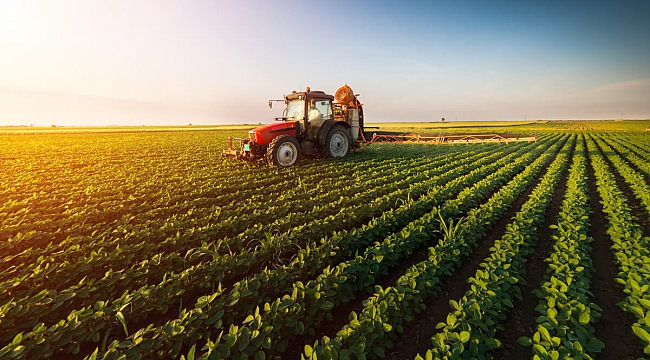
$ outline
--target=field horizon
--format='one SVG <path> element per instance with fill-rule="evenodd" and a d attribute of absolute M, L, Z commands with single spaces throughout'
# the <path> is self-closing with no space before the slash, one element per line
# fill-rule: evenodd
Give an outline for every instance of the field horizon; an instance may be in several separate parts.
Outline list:
<path fill-rule="evenodd" d="M 602 124 L 609 130 L 618 129 L 627 129 L 628 125 L 623 128 L 607 127 L 608 123 L 620 123 L 629 125 L 633 128 L 644 128 L 650 126 L 650 119 L 613 119 L 609 120 L 539 120 L 517 121 L 456 121 L 452 120 L 438 121 L 406 122 L 402 121 L 382 122 L 368 122 L 365 126 L 387 129 L 418 129 L 439 128 L 443 129 L 458 128 L 473 128 L 528 127 L 541 130 L 545 128 L 566 130 L 576 123 L 586 123 L 595 126 Z M 183 130 L 236 130 L 251 129 L 269 123 L 264 123 L 237 124 L 185 125 L 127 125 L 77 126 L 45 126 L 11 125 L 0 126 L 0 132 L 27 131 L 97 131 L 103 132 L 118 131 L 141 131 L 162 130 L 166 131 Z M 547 124 L 541 128 L 535 128 L 534 125 L 541 125 Z"/>

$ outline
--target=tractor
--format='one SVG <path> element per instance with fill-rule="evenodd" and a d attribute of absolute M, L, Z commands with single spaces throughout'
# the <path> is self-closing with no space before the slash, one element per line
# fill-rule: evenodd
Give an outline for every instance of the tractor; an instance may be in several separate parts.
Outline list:
<path fill-rule="evenodd" d="M 223 151 L 222 156 L 249 161 L 264 159 L 269 165 L 286 167 L 297 164 L 303 155 L 310 156 L 321 156 L 327 158 L 344 157 L 359 146 L 359 135 L 363 136 L 363 106 L 347 84 L 336 91 L 334 96 L 321 91 L 311 91 L 308 86 L 304 92 L 293 92 L 284 96 L 284 100 L 269 100 L 269 107 L 272 108 L 274 102 L 284 102 L 285 106 L 282 117 L 274 118 L 276 122 L 258 127 L 249 131 L 246 139 L 228 138 L 228 149 Z M 233 139 L 241 142 L 239 150 L 233 149 Z"/>

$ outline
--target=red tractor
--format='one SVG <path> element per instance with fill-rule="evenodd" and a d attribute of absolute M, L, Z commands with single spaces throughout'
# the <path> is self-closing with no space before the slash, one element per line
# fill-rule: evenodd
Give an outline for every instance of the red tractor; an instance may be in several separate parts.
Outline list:
<path fill-rule="evenodd" d="M 272 166 L 291 166 L 299 162 L 302 155 L 316 155 L 328 158 L 335 157 L 344 157 L 355 148 L 359 146 L 359 136 L 363 137 L 363 110 L 361 104 L 349 86 L 345 85 L 338 90 L 334 96 L 327 94 L 322 91 L 311 91 L 308 86 L 304 92 L 294 92 L 285 96 L 283 100 L 269 100 L 270 109 L 274 101 L 283 101 L 286 106 L 282 117 L 274 119 L 278 122 L 258 127 L 249 131 L 248 138 L 240 139 L 228 138 L 228 149 L 223 151 L 222 156 L 236 158 L 241 160 L 252 161 L 264 159 Z M 232 140 L 241 140 L 240 150 L 233 149 Z"/>

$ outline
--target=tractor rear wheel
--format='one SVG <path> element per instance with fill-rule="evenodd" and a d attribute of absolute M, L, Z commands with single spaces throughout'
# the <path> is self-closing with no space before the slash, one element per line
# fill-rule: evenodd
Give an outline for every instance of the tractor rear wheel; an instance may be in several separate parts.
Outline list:
<path fill-rule="evenodd" d="M 299 162 L 301 154 L 300 151 L 300 145 L 297 139 L 289 135 L 280 135 L 272 140 L 267 151 L 266 158 L 269 165 L 274 166 L 281 166 L 286 167 L 294 165 Z"/>
<path fill-rule="evenodd" d="M 351 136 L 350 131 L 341 125 L 335 125 L 330 129 L 325 142 L 323 149 L 323 156 L 326 158 L 338 157 L 342 157 L 346 156 L 349 152 L 351 148 L 352 144 L 352 140 Z"/>

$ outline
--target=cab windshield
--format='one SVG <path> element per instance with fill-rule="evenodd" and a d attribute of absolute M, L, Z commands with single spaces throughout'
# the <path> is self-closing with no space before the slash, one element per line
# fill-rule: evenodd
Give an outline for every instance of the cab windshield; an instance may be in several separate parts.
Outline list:
<path fill-rule="evenodd" d="M 291 100 L 287 103 L 286 114 L 286 118 L 289 119 L 301 120 L 304 116 L 304 110 L 305 104 L 304 100 Z"/>

